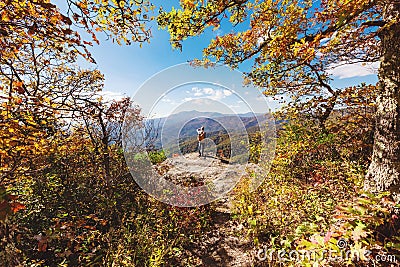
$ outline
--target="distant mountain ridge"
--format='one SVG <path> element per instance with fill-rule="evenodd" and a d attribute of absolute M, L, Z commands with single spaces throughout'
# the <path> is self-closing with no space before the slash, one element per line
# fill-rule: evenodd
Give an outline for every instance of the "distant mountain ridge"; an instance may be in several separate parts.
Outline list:
<path fill-rule="evenodd" d="M 194 110 L 192 111 L 185 111 L 173 114 L 167 117 L 152 119 L 150 120 L 158 130 L 158 137 L 155 146 L 160 148 L 162 144 L 168 144 L 177 140 L 188 139 L 197 135 L 196 129 L 197 129 L 204 125 L 206 132 L 213 135 L 218 134 L 222 134 L 242 132 L 242 133 L 259 131 L 259 125 L 263 125 L 272 118 L 270 114 L 255 114 L 251 112 L 240 114 L 224 114 L 216 112 L 203 112 Z"/>

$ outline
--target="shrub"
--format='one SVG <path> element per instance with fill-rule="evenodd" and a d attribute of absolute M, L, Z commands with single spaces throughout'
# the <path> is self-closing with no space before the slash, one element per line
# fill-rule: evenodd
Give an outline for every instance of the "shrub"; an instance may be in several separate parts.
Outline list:
<path fill-rule="evenodd" d="M 161 150 L 157 151 L 152 151 L 148 153 L 149 158 L 152 164 L 157 164 L 163 162 L 167 158 L 165 154 L 164 150 Z"/>

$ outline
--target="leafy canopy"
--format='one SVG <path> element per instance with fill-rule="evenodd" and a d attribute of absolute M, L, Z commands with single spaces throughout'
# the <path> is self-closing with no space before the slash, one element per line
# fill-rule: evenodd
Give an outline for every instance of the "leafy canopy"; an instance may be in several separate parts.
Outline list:
<path fill-rule="evenodd" d="M 293 105 L 301 109 L 310 110 L 310 103 L 317 103 L 310 111 L 324 122 L 335 104 L 340 90 L 331 86 L 330 69 L 345 63 L 374 62 L 378 60 L 380 54 L 379 47 L 380 41 L 378 36 L 383 26 L 387 27 L 391 22 L 384 24 L 381 20 L 381 11 L 384 1 L 361 0 L 348 1 L 326 0 L 319 1 L 303 0 L 285 0 L 277 1 L 267 0 L 243 1 L 213 0 L 209 1 L 193 0 L 182 0 L 180 8 L 167 11 L 161 10 L 158 19 L 160 27 L 169 29 L 171 45 L 176 48 L 182 48 L 183 41 L 190 37 L 199 35 L 209 28 L 216 30 L 229 22 L 233 29 L 212 40 L 204 50 L 204 58 L 193 62 L 202 65 L 208 65 L 217 62 L 227 64 L 235 68 L 245 60 L 253 63 L 251 70 L 246 75 L 248 80 L 265 89 L 265 95 L 286 95 Z"/>

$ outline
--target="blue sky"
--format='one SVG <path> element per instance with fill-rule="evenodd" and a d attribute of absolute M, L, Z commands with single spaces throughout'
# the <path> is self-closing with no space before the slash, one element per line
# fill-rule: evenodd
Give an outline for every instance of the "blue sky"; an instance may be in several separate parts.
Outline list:
<path fill-rule="evenodd" d="M 138 44 L 133 44 L 129 46 L 116 44 L 105 40 L 105 36 L 99 36 L 100 45 L 95 45 L 89 49 L 97 62 L 97 67 L 105 76 L 105 90 L 108 97 L 117 97 L 122 94 L 132 96 L 137 89 L 148 79 L 153 75 L 171 66 L 189 61 L 195 58 L 201 58 L 202 53 L 202 49 L 206 47 L 210 40 L 217 35 L 232 30 L 224 24 L 219 31 L 214 32 L 210 30 L 199 37 L 191 38 L 184 42 L 182 51 L 172 49 L 169 43 L 169 36 L 166 31 L 158 29 L 157 25 L 153 22 L 152 29 L 152 38 L 150 44 L 145 43 L 141 49 Z M 339 67 L 331 72 L 334 79 L 332 83 L 334 87 L 340 87 L 358 84 L 361 82 L 372 83 L 376 83 L 377 77 L 373 70 L 378 65 L 368 66 L 362 66 L 359 64 L 356 65 Z M 239 69 L 241 71 L 247 71 L 251 65 L 247 63 L 242 65 Z M 167 4 L 177 3 L 180 1 L 163 1 L 164 10 L 169 8 L 164 5 Z M 185 95 L 181 95 L 182 99 L 188 97 Z M 170 77 L 171 80 L 176 77 Z"/>
<path fill-rule="evenodd" d="M 258 90 L 251 85 L 247 86 L 243 85 L 242 73 L 236 70 L 232 70 L 226 66 L 220 65 L 213 68 L 194 68 L 186 64 L 179 64 L 161 71 L 147 80 L 133 96 L 134 101 L 142 108 L 142 114 L 147 117 L 162 117 L 174 113 L 193 110 L 209 112 L 217 112 L 225 114 L 241 114 L 250 112 L 257 113 L 265 113 L 269 110 L 269 106 L 268 99 Z"/>
<path fill-rule="evenodd" d="M 184 42 L 182 51 L 172 48 L 169 42 L 169 33 L 165 30 L 159 30 L 156 24 L 151 27 L 153 36 L 149 44 L 145 43 L 141 49 L 138 44 L 133 44 L 129 46 L 124 45 L 120 46 L 109 41 L 101 41 L 101 45 L 96 45 L 91 48 L 92 53 L 97 62 L 97 67 L 105 74 L 106 80 L 105 90 L 110 91 L 117 91 L 127 93 L 132 93 L 132 90 L 136 90 L 140 85 L 153 75 L 160 71 L 171 66 L 187 62 L 196 58 L 201 58 L 203 49 L 208 45 L 209 41 L 217 35 L 222 33 L 221 30 L 214 32 L 211 30 L 199 37 L 195 38 L 190 38 Z"/>

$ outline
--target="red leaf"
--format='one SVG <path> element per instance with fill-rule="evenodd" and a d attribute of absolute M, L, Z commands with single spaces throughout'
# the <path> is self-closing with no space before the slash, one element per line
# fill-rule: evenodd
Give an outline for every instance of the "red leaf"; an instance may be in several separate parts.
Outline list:
<path fill-rule="evenodd" d="M 9 195 L 6 197 L 10 200 L 16 200 L 18 197 L 19 196 L 13 195 Z"/>

